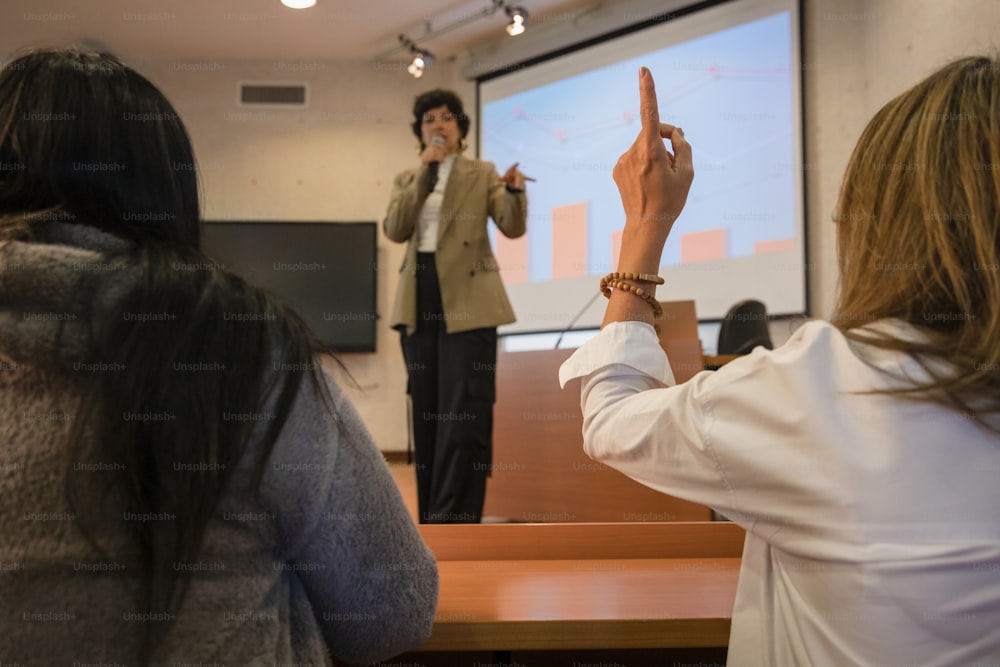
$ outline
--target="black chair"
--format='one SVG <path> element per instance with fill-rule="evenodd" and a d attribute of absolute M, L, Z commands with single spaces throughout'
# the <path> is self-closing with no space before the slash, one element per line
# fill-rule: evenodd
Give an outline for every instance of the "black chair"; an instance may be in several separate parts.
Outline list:
<path fill-rule="evenodd" d="M 761 345 L 768 349 L 773 349 L 773 345 L 769 331 L 769 320 L 765 306 L 762 302 L 752 299 L 739 302 L 731 307 L 722 321 L 718 336 L 717 349 L 717 355 L 735 355 L 748 354 L 756 347 Z"/>

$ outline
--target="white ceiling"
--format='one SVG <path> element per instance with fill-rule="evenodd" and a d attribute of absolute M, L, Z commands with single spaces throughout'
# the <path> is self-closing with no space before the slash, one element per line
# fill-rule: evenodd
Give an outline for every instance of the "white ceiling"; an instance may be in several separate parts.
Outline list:
<path fill-rule="evenodd" d="M 0 0 L 0 56 L 24 47 L 42 44 L 63 46 L 74 43 L 112 51 L 127 61 L 156 60 L 267 60 L 292 62 L 403 59 L 406 53 L 398 47 L 397 35 L 404 33 L 442 58 L 455 56 L 471 46 L 498 38 L 512 39 L 503 32 L 508 19 L 502 10 L 480 17 L 494 7 L 493 0 L 318 0 L 316 7 L 304 10 L 287 9 L 277 0 Z M 558 20 L 574 9 L 594 4 L 593 0 L 512 0 L 511 4 L 525 6 L 533 23 Z M 438 30 L 458 25 L 462 26 L 433 37 Z M 430 32 L 431 39 L 421 39 Z"/>

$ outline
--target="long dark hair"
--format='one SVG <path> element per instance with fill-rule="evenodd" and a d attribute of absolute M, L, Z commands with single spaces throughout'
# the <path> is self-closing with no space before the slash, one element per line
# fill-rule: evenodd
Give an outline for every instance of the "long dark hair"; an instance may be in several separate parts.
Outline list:
<path fill-rule="evenodd" d="M 121 517 L 142 574 L 136 602 L 149 613 L 171 613 L 179 608 L 190 580 L 189 570 L 173 565 L 194 560 L 200 551 L 207 526 L 239 462 L 253 445 L 253 489 L 258 489 L 269 457 L 297 394 L 307 379 L 332 410 L 316 355 L 330 352 L 297 316 L 271 295 L 216 267 L 200 250 L 198 185 L 190 139 L 175 109 L 151 83 L 111 55 L 71 50 L 43 50 L 18 57 L 0 70 L 0 162 L 13 166 L 0 174 L 0 236 L 30 239 L 39 219 L 70 221 L 102 230 L 127 241 L 107 256 L 107 265 L 123 267 L 121 295 L 110 303 L 89 303 L 90 333 L 82 369 L 103 365 L 116 371 L 74 374 L 82 395 L 70 437 L 74 460 L 92 458 L 123 463 L 112 486 L 96 505 L 80 475 L 67 472 L 67 496 L 85 536 L 103 551 L 97 535 L 106 534 L 108 517 Z M 147 623 L 140 658 L 147 662 L 170 624 Z M 85 300 L 108 277 L 96 271 L 81 276 L 80 295 Z M 177 462 L 200 463 L 195 473 Z"/>
<path fill-rule="evenodd" d="M 138 243 L 166 243 L 178 248 L 199 248 L 200 214 L 197 179 L 189 136 L 173 107 L 149 81 L 111 55 L 71 50 L 43 50 L 29 53 L 5 65 L 0 73 L 0 161 L 13 167 L 3 171 L 0 192 L 0 213 L 40 212 L 57 208 L 64 216 Z"/>

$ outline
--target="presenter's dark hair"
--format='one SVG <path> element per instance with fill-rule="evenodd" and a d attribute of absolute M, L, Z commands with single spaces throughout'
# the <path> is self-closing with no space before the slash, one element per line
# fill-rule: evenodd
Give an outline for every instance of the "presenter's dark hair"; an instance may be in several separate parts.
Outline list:
<path fill-rule="evenodd" d="M 0 239 L 30 239 L 39 226 L 61 221 L 94 227 L 127 240 L 126 249 L 108 256 L 105 265 L 128 267 L 118 283 L 129 285 L 114 303 L 88 304 L 90 333 L 81 369 L 108 365 L 117 372 L 75 373 L 82 397 L 71 432 L 72 460 L 114 461 L 123 464 L 98 503 L 85 491 L 94 475 L 73 473 L 67 460 L 66 490 L 79 527 L 97 548 L 107 553 L 108 521 L 120 519 L 138 553 L 136 603 L 151 613 L 177 612 L 191 576 L 174 564 L 195 561 L 220 498 L 245 454 L 254 473 L 248 494 L 255 498 L 268 459 L 297 394 L 306 382 L 330 405 L 320 372 L 285 372 L 277 369 L 318 369 L 317 354 L 327 351 L 297 316 L 271 296 L 219 268 L 200 251 L 200 214 L 194 157 L 188 135 L 176 111 L 154 85 L 111 55 L 73 50 L 39 50 L 22 55 L 0 68 L 0 163 L 11 166 L 0 173 Z M 140 664 L 146 664 L 170 624 L 146 623 Z M 88 298 L 105 275 L 82 271 L 80 299 Z M 128 317 L 129 313 L 167 313 L 169 318 L 151 322 Z M 177 462 L 205 463 L 198 472 L 177 469 Z M 123 520 L 126 515 L 175 518 L 171 520 Z M 164 415 L 164 419 L 131 418 L 127 415 Z M 246 415 L 269 415 L 263 423 Z"/>
<path fill-rule="evenodd" d="M 454 115 L 462 138 L 466 137 L 470 128 L 470 118 L 464 111 L 463 103 L 458 95 L 450 90 L 440 89 L 434 89 L 419 95 L 415 100 L 413 108 L 414 119 L 411 127 L 415 135 L 421 142 L 421 149 L 424 148 L 422 137 L 421 128 L 424 114 L 429 110 L 444 106 Z"/>

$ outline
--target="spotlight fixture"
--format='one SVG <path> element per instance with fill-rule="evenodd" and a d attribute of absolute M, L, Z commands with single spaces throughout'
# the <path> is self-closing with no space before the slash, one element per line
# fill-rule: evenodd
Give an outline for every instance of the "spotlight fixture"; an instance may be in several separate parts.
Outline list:
<path fill-rule="evenodd" d="M 521 5 L 512 5 L 511 2 L 517 0 L 489 0 L 489 6 L 464 16 L 459 17 L 446 23 L 438 24 L 437 19 L 427 19 L 419 39 L 424 43 L 435 38 L 466 26 L 471 23 L 481 19 L 492 17 L 502 10 L 510 20 L 506 27 L 506 32 L 511 36 L 516 36 L 525 32 L 528 20 L 528 11 Z M 434 60 L 434 56 L 427 50 L 416 45 L 413 40 L 403 34 L 398 34 L 398 45 L 374 56 L 374 61 L 382 61 L 396 55 L 402 50 L 408 50 L 413 56 L 411 63 L 407 66 L 407 70 L 414 78 L 419 78 Z M 282 2 L 314 2 L 317 0 L 282 0 Z"/>
<path fill-rule="evenodd" d="M 281 3 L 285 6 L 294 9 L 303 9 L 311 7 L 316 4 L 316 0 L 281 0 Z"/>
<path fill-rule="evenodd" d="M 407 70 L 414 78 L 421 78 L 425 70 L 433 61 L 433 57 L 429 51 L 418 49 L 414 56 L 412 62 L 408 65 Z"/>
<path fill-rule="evenodd" d="M 505 5 L 504 9 L 510 19 L 510 23 L 506 27 L 507 33 L 511 36 L 516 36 L 525 32 L 528 15 L 527 11 L 522 6 L 513 6 Z"/>
<path fill-rule="evenodd" d="M 408 49 L 413 56 L 413 59 L 407 67 L 408 73 L 415 78 L 422 77 L 426 69 L 433 63 L 434 57 L 429 50 L 420 48 L 411 40 L 404 35 L 399 35 L 399 40 L 403 47 Z"/>

